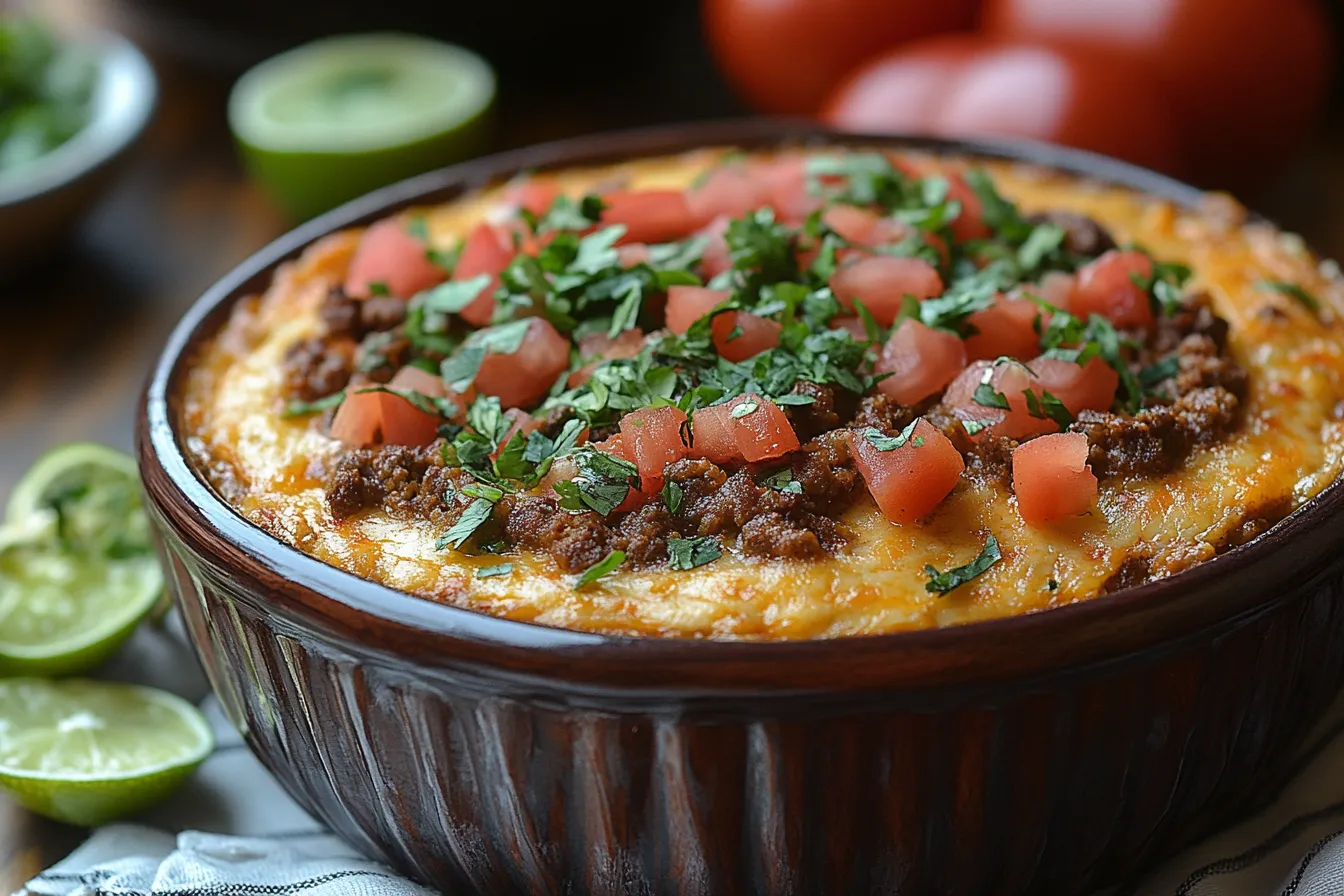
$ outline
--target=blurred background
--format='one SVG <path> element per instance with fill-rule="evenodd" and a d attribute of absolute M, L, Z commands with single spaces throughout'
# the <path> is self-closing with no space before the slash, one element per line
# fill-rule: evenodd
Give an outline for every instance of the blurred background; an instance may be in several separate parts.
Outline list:
<path fill-rule="evenodd" d="M 437 38 L 475 51 L 497 77 L 492 110 L 480 116 L 453 111 L 423 153 L 381 170 L 357 159 L 359 175 L 387 178 L 469 154 L 614 128 L 760 113 L 808 116 L 862 130 L 1031 136 L 1116 154 L 1211 187 L 1226 189 L 1305 236 L 1326 255 L 1344 255 L 1344 139 L 1336 48 L 1343 43 L 1339 0 L 718 0 L 446 3 L 403 0 L 341 5 L 317 0 L 34 0 L 3 7 L 6 19 L 29 15 L 52 25 L 59 39 L 102 28 L 143 51 L 157 77 L 157 101 L 145 132 L 98 169 L 98 179 L 56 211 L 37 203 L 61 188 L 16 169 L 7 173 L 21 196 L 6 196 L 4 169 L 0 181 L 0 494 L 46 444 L 88 436 L 128 446 L 137 391 L 158 346 L 187 305 L 216 278 L 332 196 L 316 197 L 305 175 L 363 191 L 359 177 L 327 175 L 323 156 L 266 152 L 267 124 L 241 160 L 228 115 L 230 90 L 243 72 L 280 52 L 327 35 L 396 30 Z M 383 88 L 433 105 L 432 77 L 413 89 L 354 80 L 361 102 L 330 112 L 331 119 L 381 107 Z M 11 32 L 0 36 L 0 76 L 12 80 L 33 62 Z M 297 116 L 322 116 L 322 105 L 296 101 Z M 274 94 L 286 83 L 273 73 L 257 81 Z M 9 141 L 0 145 L 0 170 L 5 168 Z"/>

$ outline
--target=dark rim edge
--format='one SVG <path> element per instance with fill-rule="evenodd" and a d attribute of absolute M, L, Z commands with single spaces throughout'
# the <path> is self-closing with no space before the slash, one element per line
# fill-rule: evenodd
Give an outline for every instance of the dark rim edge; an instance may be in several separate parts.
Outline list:
<path fill-rule="evenodd" d="M 938 684 L 1000 675 L 1004 665 L 981 669 L 973 645 L 1004 641 L 1026 645 L 1068 642 L 1073 665 L 1092 665 L 1183 638 L 1207 626 L 1233 623 L 1293 594 L 1287 587 L 1264 594 L 1257 587 L 1278 578 L 1263 562 L 1291 547 L 1297 569 L 1316 570 L 1339 540 L 1325 534 L 1344 514 L 1338 480 L 1259 538 L 1172 577 L 1043 612 L 993 619 L 945 628 L 809 641 L 729 641 L 675 638 L 641 638 L 584 632 L 513 620 L 435 602 L 358 577 L 309 556 L 249 522 L 207 485 L 186 457 L 171 420 L 169 397 L 192 350 L 235 300 L 261 284 L 275 268 L 321 236 L 419 202 L 443 201 L 526 169 L 605 163 L 648 154 L 670 154 L 716 144 L 761 148 L 774 144 L 810 142 L 899 146 L 955 155 L 1008 159 L 1120 185 L 1192 206 L 1204 196 L 1203 191 L 1149 170 L 1082 151 L 1024 141 L 960 140 L 835 132 L 804 121 L 759 119 L 664 127 L 582 137 L 484 157 L 400 182 L 347 204 L 287 233 L 249 258 L 207 290 L 176 326 L 152 371 L 143 400 L 137 443 L 148 486 L 169 516 L 182 501 L 222 540 L 260 569 L 299 586 L 310 595 L 296 606 L 277 601 L 275 608 L 346 632 L 357 640 L 372 631 L 332 616 L 331 610 L 350 611 L 404 633 L 448 638 L 513 657 L 538 650 L 583 656 L 603 665 L 616 659 L 648 666 L 676 665 L 681 671 L 720 661 L 734 662 L 734 672 L 715 677 L 713 688 L 764 684 L 760 663 L 835 661 L 837 649 L 855 663 L 903 658 L 898 667 L 926 666 Z M 1022 662 L 1021 672 L 1059 667 L 1058 657 L 1047 663 Z M 1209 593 L 1236 578 L 1241 586 L 1217 595 Z M 902 685 L 914 685 L 926 675 L 901 676 Z"/>

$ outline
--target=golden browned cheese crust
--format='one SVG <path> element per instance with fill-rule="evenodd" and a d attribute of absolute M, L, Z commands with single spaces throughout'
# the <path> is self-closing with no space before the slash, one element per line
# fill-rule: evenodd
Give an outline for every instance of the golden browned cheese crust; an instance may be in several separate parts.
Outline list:
<path fill-rule="evenodd" d="M 926 522 L 914 525 L 891 524 L 866 497 L 842 518 L 858 535 L 849 549 L 822 561 L 770 561 L 731 555 L 691 571 L 627 570 L 579 590 L 544 557 L 515 557 L 512 576 L 477 579 L 474 570 L 500 561 L 434 548 L 438 533 L 428 521 L 395 519 L 378 510 L 337 522 L 325 503 L 321 475 L 342 451 L 314 418 L 283 419 L 283 355 L 294 341 L 321 333 L 318 308 L 329 287 L 341 280 L 358 234 L 350 232 L 325 237 L 279 273 L 267 294 L 239 305 L 226 327 L 197 358 L 188 379 L 183 426 L 202 468 L 229 502 L 260 527 L 312 556 L 361 576 L 440 602 L 554 626 L 612 633 L 721 638 L 817 638 L 938 627 L 1041 610 L 1097 596 L 1131 558 L 1147 558 L 1151 576 L 1170 575 L 1211 557 L 1266 515 L 1278 516 L 1316 494 L 1339 475 L 1343 439 L 1344 355 L 1340 343 L 1344 288 L 1334 263 L 1319 263 L 1294 236 L 1244 221 L 1244 211 L 1227 197 L 1210 196 L 1203 209 L 1187 212 L 1165 201 L 1022 166 L 987 164 L 1002 192 L 1027 211 L 1067 209 L 1089 215 L 1107 227 L 1119 242 L 1140 241 L 1158 258 L 1187 263 L 1195 270 L 1191 288 L 1208 290 L 1217 313 L 1231 322 L 1231 355 L 1251 373 L 1242 424 L 1235 433 L 1163 477 L 1103 480 L 1096 511 L 1050 528 L 1028 528 L 1001 482 L 965 478 Z M 639 187 L 687 185 L 719 152 L 704 153 L 566 173 L 562 179 L 571 190 L 625 176 Z M 925 590 L 925 564 L 944 570 L 975 558 L 989 531 L 998 538 L 1004 559 L 969 584 L 942 598 Z M 476 220 L 498 207 L 497 198 L 487 193 L 425 212 L 433 242 L 448 247 Z M 1254 288 L 1262 280 L 1297 282 L 1323 301 L 1319 315 L 1275 291 Z"/>

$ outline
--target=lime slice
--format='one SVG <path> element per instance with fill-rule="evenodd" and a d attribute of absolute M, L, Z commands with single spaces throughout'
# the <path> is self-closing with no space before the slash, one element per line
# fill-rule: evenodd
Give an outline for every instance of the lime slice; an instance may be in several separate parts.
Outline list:
<path fill-rule="evenodd" d="M 8 526 L 0 528 L 0 675 L 68 675 L 91 669 L 109 658 L 156 603 L 165 583 L 156 555 L 149 549 L 129 556 L 113 557 L 68 550 L 47 533 Z"/>
<path fill-rule="evenodd" d="M 134 459 L 126 454 L 103 445 L 91 443 L 72 443 L 49 449 L 24 475 L 11 494 L 5 518 L 9 525 L 32 528 L 48 521 L 55 526 L 56 534 L 67 547 L 84 552 L 96 552 L 115 557 L 142 553 L 151 549 L 149 524 L 142 510 L 141 484 Z"/>
<path fill-rule="evenodd" d="M 421 37 L 389 33 L 332 37 L 315 41 L 271 58 L 245 73 L 234 86 L 229 101 L 229 120 L 247 168 L 294 217 L 306 218 L 384 185 L 479 153 L 489 137 L 487 115 L 495 96 L 495 74 L 485 61 L 465 48 Z"/>
<path fill-rule="evenodd" d="M 196 708 L 171 694 L 137 686 L 80 680 L 56 682 L 32 679 L 0 680 L 0 785 L 29 809 L 62 822 L 93 826 L 143 811 L 170 795 L 212 751 L 214 741 L 208 724 Z"/>

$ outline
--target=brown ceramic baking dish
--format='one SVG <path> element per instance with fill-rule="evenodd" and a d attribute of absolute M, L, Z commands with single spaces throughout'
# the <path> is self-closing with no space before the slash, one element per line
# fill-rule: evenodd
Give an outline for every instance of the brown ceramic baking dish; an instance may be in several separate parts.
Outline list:
<path fill-rule="evenodd" d="M 1201 193 L 1155 174 L 1087 154 L 1044 146 L 836 136 L 795 123 L 718 123 L 585 139 L 478 160 L 387 188 L 288 234 L 247 261 L 207 292 L 175 331 L 149 382 L 137 436 L 141 468 L 179 604 L 214 689 L 254 750 L 304 806 L 350 841 L 420 880 L 453 893 L 512 894 L 1078 893 L 1129 876 L 1230 818 L 1282 779 L 1292 748 L 1344 679 L 1343 495 L 1337 482 L 1262 537 L 1174 577 L 1048 612 L 945 629 L 828 641 L 760 643 L 620 638 L 545 628 L 427 602 L 325 566 L 250 525 L 215 494 L 187 459 L 178 423 L 183 372 L 195 346 L 218 328 L 236 298 L 262 289 L 274 269 L 319 236 L 415 203 L 440 202 L 522 169 L 602 162 L 723 143 L 752 148 L 799 141 L 883 143 L 1031 161 L 1194 204 Z"/>

